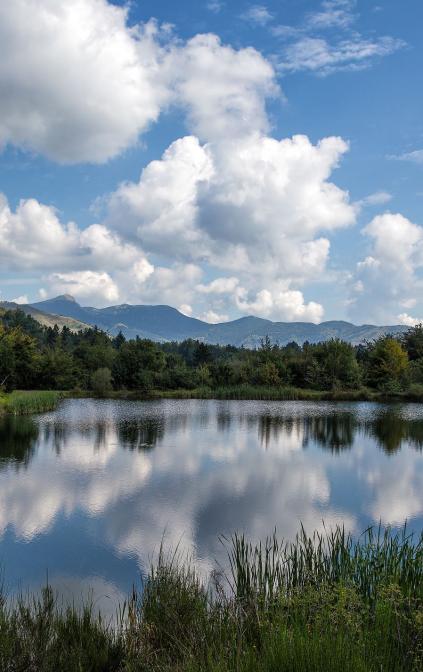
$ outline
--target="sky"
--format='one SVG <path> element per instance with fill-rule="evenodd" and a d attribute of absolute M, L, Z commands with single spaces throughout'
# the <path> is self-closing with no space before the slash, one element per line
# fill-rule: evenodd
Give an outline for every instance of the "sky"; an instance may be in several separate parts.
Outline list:
<path fill-rule="evenodd" d="M 251 314 L 278 321 L 320 321 L 337 319 L 376 324 L 416 324 L 423 319 L 423 40 L 423 3 L 418 0 L 273 0 L 261 4 L 242 0 L 134 0 L 127 2 L 99 0 L 0 0 L 0 300 L 35 302 L 66 292 L 84 305 L 169 304 L 191 316 L 215 323 Z"/>

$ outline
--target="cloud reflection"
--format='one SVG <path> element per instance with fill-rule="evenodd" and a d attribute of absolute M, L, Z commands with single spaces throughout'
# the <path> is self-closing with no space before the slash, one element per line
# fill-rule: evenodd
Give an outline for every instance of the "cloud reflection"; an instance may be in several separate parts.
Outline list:
<path fill-rule="evenodd" d="M 141 569 L 157 551 L 164 532 L 166 544 L 194 554 L 199 565 L 206 572 L 215 560 L 222 560 L 224 552 L 217 538 L 241 529 L 254 539 L 262 538 L 276 527 L 280 535 L 292 539 L 301 521 L 310 530 L 342 522 L 348 530 L 359 531 L 370 523 L 401 524 L 406 517 L 421 526 L 423 511 L 423 413 L 411 405 L 394 410 L 371 404 L 317 404 L 256 402 L 164 401 L 150 403 L 68 400 L 55 412 L 24 423 L 0 423 L 0 535 L 11 529 L 16 540 L 28 541 L 27 554 L 36 539 L 51 537 L 53 541 L 63 520 L 73 521 L 73 533 L 82 537 L 89 530 L 90 540 L 115 556 L 133 558 Z M 90 574 L 101 574 L 101 567 L 93 569 Z"/>

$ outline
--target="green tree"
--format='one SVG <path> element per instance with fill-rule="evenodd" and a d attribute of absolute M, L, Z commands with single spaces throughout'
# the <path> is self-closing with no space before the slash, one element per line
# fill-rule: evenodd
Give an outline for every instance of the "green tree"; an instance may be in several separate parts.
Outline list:
<path fill-rule="evenodd" d="M 96 395 L 101 396 L 106 396 L 113 390 L 112 381 L 112 374 L 110 369 L 106 367 L 97 369 L 92 375 L 91 378 L 91 385 L 92 389 Z"/>
<path fill-rule="evenodd" d="M 403 387 L 408 369 L 409 362 L 407 353 L 398 340 L 390 336 L 386 336 L 375 342 L 369 353 L 369 360 L 368 377 L 369 381 L 373 386 L 386 391 L 394 391 L 399 390 Z"/>

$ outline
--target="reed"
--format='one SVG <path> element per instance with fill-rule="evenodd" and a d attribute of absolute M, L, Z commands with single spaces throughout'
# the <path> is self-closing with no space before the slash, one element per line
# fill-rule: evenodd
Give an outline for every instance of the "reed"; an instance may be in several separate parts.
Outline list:
<path fill-rule="evenodd" d="M 113 627 L 95 614 L 91 604 L 81 610 L 60 608 L 50 588 L 46 588 L 39 598 L 19 598 L 12 606 L 0 595 L 0 669 L 5 671 L 70 672 L 248 672 L 420 672 L 423 664 L 423 538 L 408 533 L 405 527 L 399 534 L 383 528 L 369 529 L 356 540 L 341 527 L 310 535 L 302 528 L 294 542 L 282 542 L 274 534 L 262 543 L 252 544 L 241 534 L 222 540 L 228 550 L 229 570 L 225 573 L 216 569 L 208 583 L 200 579 L 191 562 L 177 553 L 165 554 L 162 548 L 140 591 L 136 591 L 120 610 L 117 625 Z"/>
<path fill-rule="evenodd" d="M 45 412 L 52 410 L 56 407 L 60 399 L 60 393 L 53 391 L 15 391 L 3 397 L 3 407 L 6 412 L 16 415 L 20 415 Z"/>

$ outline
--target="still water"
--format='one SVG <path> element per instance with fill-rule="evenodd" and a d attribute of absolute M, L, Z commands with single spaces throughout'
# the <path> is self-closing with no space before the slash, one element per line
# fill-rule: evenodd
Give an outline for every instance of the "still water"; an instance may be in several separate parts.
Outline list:
<path fill-rule="evenodd" d="M 77 600 L 89 594 L 103 611 L 113 610 L 154 557 L 163 538 L 166 547 L 190 553 L 201 571 L 208 572 L 216 561 L 224 564 L 225 552 L 218 536 L 244 530 L 251 539 L 263 538 L 276 527 L 280 537 L 293 538 L 301 522 L 310 531 L 341 522 L 355 534 L 378 522 L 400 527 L 406 518 L 410 528 L 420 533 L 423 527 L 423 406 L 355 403 L 181 401 L 167 400 L 152 402 L 65 400 L 55 412 L 27 418 L 0 419 L 0 564 L 8 591 L 35 590 L 47 580 L 67 599 Z"/>

